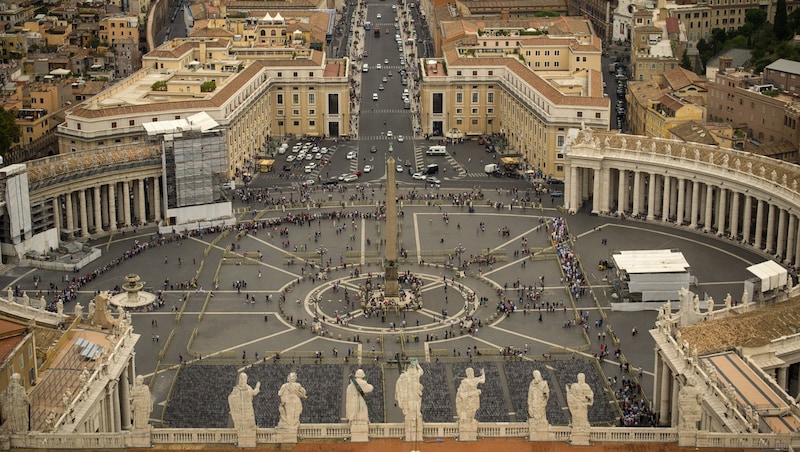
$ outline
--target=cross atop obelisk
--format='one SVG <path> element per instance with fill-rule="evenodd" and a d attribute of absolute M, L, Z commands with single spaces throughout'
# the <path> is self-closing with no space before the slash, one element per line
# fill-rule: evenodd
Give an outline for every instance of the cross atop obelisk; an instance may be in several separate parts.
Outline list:
<path fill-rule="evenodd" d="M 389 155 L 386 161 L 387 189 L 386 190 L 386 218 L 385 237 L 386 241 L 384 266 L 385 278 L 385 283 L 384 296 L 386 299 L 399 298 L 399 290 L 397 260 L 398 254 L 397 231 L 398 233 L 397 219 L 396 198 L 395 175 L 394 169 L 395 165 L 395 160 L 393 154 L 392 142 L 389 143 Z"/>

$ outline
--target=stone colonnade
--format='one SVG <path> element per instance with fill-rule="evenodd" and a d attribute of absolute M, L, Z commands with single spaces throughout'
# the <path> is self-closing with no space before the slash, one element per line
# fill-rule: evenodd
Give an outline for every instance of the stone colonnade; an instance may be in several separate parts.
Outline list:
<path fill-rule="evenodd" d="M 80 236 L 85 237 L 91 234 L 110 233 L 127 226 L 139 225 L 153 221 L 157 223 L 162 219 L 162 193 L 160 177 L 145 177 L 136 179 L 105 183 L 95 186 L 76 189 L 52 198 L 58 230 L 66 232 L 69 237 Z"/>
<path fill-rule="evenodd" d="M 566 165 L 565 207 L 571 212 L 590 207 L 593 214 L 616 214 L 672 224 L 713 233 L 722 238 L 739 241 L 773 256 L 788 265 L 800 265 L 800 196 L 795 178 L 800 179 L 800 167 L 782 162 L 769 161 L 741 152 L 668 140 L 661 140 L 642 137 L 596 134 L 599 138 L 591 138 L 573 145 L 565 155 Z M 626 146 L 635 140 L 637 148 L 631 149 Z M 780 174 L 765 165 L 781 169 Z M 605 138 L 605 146 L 600 144 L 600 138 Z M 642 148 L 642 140 L 648 141 Z M 687 146 L 694 146 L 690 152 Z"/>

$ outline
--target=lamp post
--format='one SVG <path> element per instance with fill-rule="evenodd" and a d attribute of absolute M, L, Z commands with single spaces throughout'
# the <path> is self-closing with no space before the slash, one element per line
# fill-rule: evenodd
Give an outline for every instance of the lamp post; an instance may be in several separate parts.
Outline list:
<path fill-rule="evenodd" d="M 324 255 L 328 253 L 328 251 L 324 245 L 320 245 L 316 250 L 316 252 L 320 257 L 320 269 L 325 268 L 324 259 Z"/>
<path fill-rule="evenodd" d="M 457 246 L 455 247 L 454 252 L 457 254 L 458 258 L 458 268 L 461 269 L 462 267 L 462 255 L 466 250 L 466 248 L 459 242 Z"/>

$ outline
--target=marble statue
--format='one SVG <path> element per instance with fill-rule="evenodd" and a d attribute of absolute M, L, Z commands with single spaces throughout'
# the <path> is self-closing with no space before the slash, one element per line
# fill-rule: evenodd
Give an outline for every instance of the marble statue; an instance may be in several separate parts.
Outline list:
<path fill-rule="evenodd" d="M 694 158 L 696 161 L 700 161 L 701 159 L 700 151 L 699 150 L 695 148 L 694 151 Z"/>
<path fill-rule="evenodd" d="M 14 301 L 14 293 L 12 288 L 10 286 L 7 290 L 7 300 L 9 303 L 13 303 Z"/>
<path fill-rule="evenodd" d="M 255 417 L 253 406 L 253 399 L 260 391 L 261 382 L 257 382 L 255 388 L 250 387 L 247 383 L 247 374 L 242 371 L 239 375 L 237 384 L 233 389 L 228 398 L 228 402 L 231 416 L 234 424 L 234 428 L 238 430 L 253 430 L 256 428 Z"/>
<path fill-rule="evenodd" d="M 692 347 L 692 360 L 695 364 L 699 362 L 698 359 L 698 350 L 696 345 Z"/>
<path fill-rule="evenodd" d="M 635 146 L 636 146 L 635 149 L 636 151 L 640 151 L 641 149 L 642 144 L 641 140 L 637 140 Z"/>
<path fill-rule="evenodd" d="M 56 307 L 57 305 L 57 312 L 59 315 L 63 315 L 63 301 L 59 299 L 57 302 Z"/>
<path fill-rule="evenodd" d="M 304 387 L 297 383 L 297 376 L 295 372 L 291 372 L 287 377 L 287 382 L 282 385 L 278 392 L 280 399 L 278 428 L 295 428 L 299 427 L 300 421 L 300 417 L 303 408 L 302 401 L 307 398 L 306 391 Z"/>
<path fill-rule="evenodd" d="M 672 152 L 671 145 L 669 144 L 667 144 L 665 150 L 665 151 L 667 155 L 671 155 L 671 150 Z"/>
<path fill-rule="evenodd" d="M 796 192 L 798 188 L 798 183 L 797 179 L 793 179 L 792 183 L 791 184 L 792 190 Z"/>
<path fill-rule="evenodd" d="M 45 420 L 46 427 L 48 431 L 53 431 L 55 427 L 55 420 L 56 416 L 55 409 L 54 409 L 50 411 Z"/>
<path fill-rule="evenodd" d="M 346 395 L 346 417 L 352 423 L 361 423 L 365 424 L 369 422 L 368 409 L 366 401 L 366 395 L 372 392 L 374 387 L 365 380 L 365 372 L 359 368 L 351 378 L 351 381 L 347 388 Z"/>
<path fill-rule="evenodd" d="M 0 415 L 2 415 L 2 425 L 4 430 L 11 433 L 25 432 L 29 430 L 29 411 L 30 403 L 25 388 L 21 383 L 21 376 L 18 372 L 11 375 L 8 386 L 0 395 Z"/>
<path fill-rule="evenodd" d="M 27 307 L 30 306 L 30 298 L 27 293 L 27 291 L 23 291 L 23 297 L 22 295 L 23 302 L 23 306 Z"/>
<path fill-rule="evenodd" d="M 406 423 L 418 424 L 415 420 L 422 421 L 421 405 L 422 401 L 423 386 L 420 381 L 424 372 L 417 360 L 412 360 L 410 364 L 397 380 L 395 397 L 397 402 L 397 406 L 402 410 Z"/>
<path fill-rule="evenodd" d="M 766 171 L 766 169 L 763 165 L 759 167 L 759 173 L 762 178 L 765 177 Z"/>
<path fill-rule="evenodd" d="M 152 397 L 149 387 L 144 382 L 144 377 L 141 375 L 137 375 L 135 382 L 131 390 L 131 407 L 134 429 L 142 429 L 147 428 L 153 404 Z M 84 372 L 88 373 L 84 368 Z"/>
<path fill-rule="evenodd" d="M 724 300 L 724 304 L 726 309 L 727 309 L 731 308 L 732 304 L 732 298 L 729 292 L 727 294 Z"/>
<path fill-rule="evenodd" d="M 582 372 L 577 375 L 577 382 L 566 386 L 567 400 L 572 419 L 572 426 L 573 430 L 577 428 L 589 428 L 588 415 L 588 406 L 593 405 L 594 397 L 592 389 L 585 381 L 585 376 Z"/>
<path fill-rule="evenodd" d="M 714 164 L 714 156 L 715 158 L 714 152 L 709 152 L 708 159 L 708 163 L 713 164 Z"/>
<path fill-rule="evenodd" d="M 713 297 L 711 297 L 709 296 L 707 300 L 707 313 L 713 313 L 714 309 L 714 302 Z"/>
<path fill-rule="evenodd" d="M 74 314 L 76 318 L 82 318 L 83 314 L 83 307 L 80 303 L 76 303 L 76 305 L 74 309 Z"/>
<path fill-rule="evenodd" d="M 687 155 L 687 150 L 685 146 L 682 146 L 680 150 L 680 157 L 684 159 L 685 159 Z"/>
<path fill-rule="evenodd" d="M 678 395 L 679 411 L 679 430 L 697 430 L 697 422 L 701 419 L 702 411 L 702 396 L 694 381 L 694 377 L 690 377 L 680 390 Z"/>
<path fill-rule="evenodd" d="M 82 388 L 87 384 L 90 376 L 88 369 L 84 367 L 79 377 L 80 382 Z"/>
<path fill-rule="evenodd" d="M 724 156 L 723 154 L 722 165 L 722 166 L 727 167 L 728 167 L 729 161 L 729 157 L 726 153 Z"/>
<path fill-rule="evenodd" d="M 784 187 L 785 186 L 787 185 L 788 177 L 786 173 L 783 173 L 781 177 L 781 183 Z"/>
<path fill-rule="evenodd" d="M 744 290 L 741 298 L 742 304 L 746 304 L 750 302 L 749 299 L 749 294 L 747 290 Z"/>
<path fill-rule="evenodd" d="M 47 303 L 44 296 L 41 296 L 40 299 L 40 303 L 38 307 L 39 312 L 44 312 L 44 311 L 46 307 Z"/>
<path fill-rule="evenodd" d="M 699 295 L 697 294 L 695 294 L 692 300 L 692 307 L 694 311 L 698 313 L 700 312 Z"/>
<path fill-rule="evenodd" d="M 652 141 L 651 144 L 651 151 L 652 153 L 656 153 L 657 149 L 657 145 L 655 141 Z"/>
<path fill-rule="evenodd" d="M 62 396 L 62 402 L 65 412 L 69 407 L 72 401 L 72 392 L 68 389 Z"/>
<path fill-rule="evenodd" d="M 741 161 L 738 157 L 734 162 L 734 166 L 737 171 L 740 171 L 741 167 Z"/>
<path fill-rule="evenodd" d="M 480 405 L 480 397 L 481 391 L 477 385 L 485 383 L 485 372 L 482 368 L 480 377 L 475 377 L 473 368 L 467 368 L 465 371 L 466 377 L 462 379 L 457 391 L 456 402 L 456 410 L 460 421 L 465 422 L 474 422 L 476 413 Z"/>
<path fill-rule="evenodd" d="M 752 170 L 753 166 L 752 162 L 748 161 L 746 164 L 747 172 L 751 174 L 752 174 Z"/>
<path fill-rule="evenodd" d="M 88 319 L 92 320 L 94 318 L 96 307 L 96 305 L 93 299 L 89 302 L 88 307 Z"/>
<path fill-rule="evenodd" d="M 776 181 L 777 179 L 777 172 L 773 169 L 770 174 L 770 177 L 772 181 Z"/>
<path fill-rule="evenodd" d="M 539 370 L 533 370 L 533 378 L 529 386 L 528 397 L 528 410 L 529 418 L 533 421 L 535 425 L 544 426 L 548 425 L 546 414 L 546 408 L 549 398 L 550 392 L 548 382 L 543 379 Z"/>
<path fill-rule="evenodd" d="M 606 136 L 604 140 L 604 145 L 605 147 L 609 147 L 610 145 L 610 137 Z"/>
<path fill-rule="evenodd" d="M 627 139 L 624 137 L 622 137 L 621 140 L 621 148 L 623 149 L 627 149 Z"/>

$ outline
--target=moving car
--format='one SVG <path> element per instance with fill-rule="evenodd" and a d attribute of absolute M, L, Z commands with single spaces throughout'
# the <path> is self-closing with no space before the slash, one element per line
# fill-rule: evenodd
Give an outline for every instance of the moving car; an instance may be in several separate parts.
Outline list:
<path fill-rule="evenodd" d="M 392 138 L 393 136 L 393 132 L 390 130 L 386 132 L 387 139 L 388 138 Z"/>
<path fill-rule="evenodd" d="M 377 150 L 376 146 L 371 146 L 370 151 L 370 153 L 376 153 L 377 151 Z"/>
<path fill-rule="evenodd" d="M 376 19 L 381 19 L 382 17 L 382 16 L 379 12 L 376 16 Z"/>
<path fill-rule="evenodd" d="M 365 173 L 370 173 L 372 170 L 372 166 L 370 165 L 365 165 L 363 171 Z"/>
<path fill-rule="evenodd" d="M 397 137 L 397 141 L 400 142 L 404 142 L 404 138 L 403 135 L 398 135 Z"/>
<path fill-rule="evenodd" d="M 383 91 L 385 89 L 383 84 L 379 84 L 378 89 L 379 91 Z"/>
<path fill-rule="evenodd" d="M 356 158 L 357 156 L 357 152 L 355 151 L 351 151 L 346 154 L 346 159 L 350 160 Z"/>
<path fill-rule="evenodd" d="M 417 172 L 412 175 L 412 177 L 413 179 L 418 180 L 424 180 L 426 179 L 426 175 L 422 174 L 424 173 Z"/>
<path fill-rule="evenodd" d="M 357 181 L 359 177 L 354 174 L 349 174 L 343 178 L 343 181 L 346 182 L 350 182 Z"/>
<path fill-rule="evenodd" d="M 375 67 L 376 70 L 378 70 L 382 69 L 382 67 L 381 63 L 377 63 Z"/>
<path fill-rule="evenodd" d="M 384 64 L 389 64 L 389 59 L 387 58 L 384 59 Z"/>
<path fill-rule="evenodd" d="M 432 176 L 428 176 L 426 179 L 426 182 L 431 185 L 437 185 L 435 186 L 441 185 L 441 180 L 440 180 L 437 178 Z"/>
<path fill-rule="evenodd" d="M 404 169 L 403 166 L 398 164 L 397 166 L 396 164 L 396 172 L 401 173 L 402 173 Z"/>
<path fill-rule="evenodd" d="M 377 93 L 373 93 L 372 98 L 373 101 L 378 101 L 379 99 L 378 95 Z"/>

